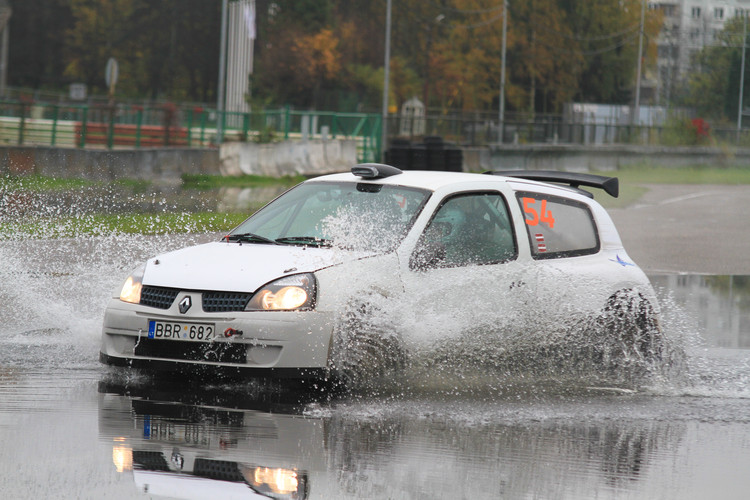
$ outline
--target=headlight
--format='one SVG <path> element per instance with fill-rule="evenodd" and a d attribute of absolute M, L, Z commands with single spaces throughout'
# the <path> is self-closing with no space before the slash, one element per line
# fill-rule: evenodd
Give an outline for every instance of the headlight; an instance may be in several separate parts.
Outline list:
<path fill-rule="evenodd" d="M 135 270 L 126 280 L 121 289 L 120 295 L 119 297 L 122 301 L 136 304 L 140 303 L 143 275 L 145 271 L 145 263 Z"/>
<path fill-rule="evenodd" d="M 301 500 L 307 498 L 306 487 L 307 481 L 307 477 L 306 473 L 300 473 L 296 470 L 276 468 L 258 467 L 252 467 L 242 471 L 244 476 L 252 488 L 262 495 L 277 499 Z"/>
<path fill-rule="evenodd" d="M 116 468 L 117 472 L 122 472 L 132 470 L 133 465 L 132 450 L 127 444 L 123 444 L 126 438 L 119 437 L 114 439 L 115 443 L 113 447 L 113 462 Z"/>
<path fill-rule="evenodd" d="M 316 296 L 316 282 L 312 273 L 283 277 L 264 286 L 255 293 L 245 309 L 249 311 L 288 310 L 313 309 Z"/>

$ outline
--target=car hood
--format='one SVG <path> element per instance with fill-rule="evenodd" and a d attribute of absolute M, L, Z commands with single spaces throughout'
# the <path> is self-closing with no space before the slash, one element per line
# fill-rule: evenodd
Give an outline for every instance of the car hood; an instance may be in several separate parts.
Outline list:
<path fill-rule="evenodd" d="M 227 242 L 213 242 L 166 253 L 148 260 L 142 282 L 147 285 L 196 290 L 243 291 L 253 292 L 266 283 L 287 275 L 309 272 L 365 257 L 371 254 L 359 252 L 351 252 L 339 249 L 281 245 Z"/>

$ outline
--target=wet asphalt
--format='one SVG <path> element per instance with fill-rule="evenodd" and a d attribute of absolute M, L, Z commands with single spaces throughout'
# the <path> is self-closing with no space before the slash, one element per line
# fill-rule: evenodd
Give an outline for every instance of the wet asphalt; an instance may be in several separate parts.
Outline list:
<path fill-rule="evenodd" d="M 245 483 L 192 476 L 181 466 L 197 457 L 235 466 L 284 467 L 304 477 L 304 499 L 395 498 L 587 498 L 743 499 L 750 489 L 750 406 L 748 394 L 750 339 L 743 289 L 738 282 L 728 298 L 699 277 L 672 281 L 674 273 L 750 274 L 750 236 L 746 215 L 750 206 L 750 186 L 704 186 L 648 185 L 649 191 L 629 208 L 609 209 L 629 254 L 649 275 L 664 273 L 660 285 L 671 286 L 708 332 L 716 327 L 715 338 L 693 350 L 673 379 L 668 377 L 639 392 L 597 386 L 596 376 L 573 388 L 512 377 L 505 386 L 479 391 L 449 386 L 447 391 L 415 391 L 414 396 L 352 398 L 312 404 L 289 412 L 274 399 L 270 404 L 239 386 L 242 404 L 235 406 L 212 384 L 207 397 L 180 383 L 173 394 L 157 382 L 118 386 L 96 361 L 102 303 L 136 259 L 214 236 L 200 235 L 90 239 L 12 240 L 0 245 L 0 299 L 0 499 L 135 499 L 160 498 L 157 479 L 170 479 L 168 498 L 228 498 L 237 484 L 246 496 L 251 493 Z M 697 329 L 681 318 L 683 307 L 676 303 L 666 306 L 669 331 L 689 347 Z M 161 455 L 169 469 L 148 475 L 122 458 Z M 178 496 L 179 482 L 191 485 L 190 495 Z M 201 495 L 195 488 L 198 484 L 214 490 Z"/>
<path fill-rule="evenodd" d="M 688 273 L 693 274 L 750 275 L 750 186 L 716 185 L 647 185 L 648 191 L 638 201 L 627 207 L 608 210 L 618 229 L 625 248 L 632 259 L 636 261 L 646 273 Z"/>

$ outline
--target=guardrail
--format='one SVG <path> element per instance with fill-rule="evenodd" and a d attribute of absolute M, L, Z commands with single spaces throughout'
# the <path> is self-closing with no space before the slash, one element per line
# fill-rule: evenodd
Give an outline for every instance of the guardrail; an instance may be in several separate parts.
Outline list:
<path fill-rule="evenodd" d="M 239 141 L 272 142 L 276 140 L 334 138 L 353 138 L 357 140 L 359 161 L 379 161 L 381 148 L 381 117 L 375 114 L 298 111 L 289 108 L 247 113 L 225 112 L 199 107 L 181 107 L 173 105 L 147 106 L 119 105 L 69 105 L 7 101 L 0 101 L 0 144 L 117 149 L 167 147 L 215 147 L 222 142 Z"/>
<path fill-rule="evenodd" d="M 289 108 L 244 113 L 219 111 L 194 105 L 159 104 L 147 106 L 120 103 L 113 106 L 105 104 L 54 104 L 15 100 L 0 100 L 0 144 L 116 149 L 170 147 L 215 147 L 226 141 L 272 142 L 278 140 L 294 140 L 336 138 L 355 138 L 358 146 L 358 162 L 382 161 L 381 115 L 372 113 L 342 113 L 293 110 Z M 597 145 L 607 144 L 656 145 L 674 145 L 673 131 L 663 126 L 635 126 L 610 123 L 578 123 L 566 120 L 560 115 L 545 115 L 532 118 L 509 115 L 502 128 L 502 143 Z M 481 146 L 498 143 L 500 134 L 496 115 L 487 113 L 463 113 L 459 114 L 431 114 L 421 117 L 393 114 L 388 117 L 389 139 L 419 140 L 425 137 L 437 136 L 460 146 Z M 711 127 L 710 142 L 750 147 L 750 129 Z"/>
<path fill-rule="evenodd" d="M 512 113 L 505 120 L 501 131 L 496 114 L 467 112 L 463 114 L 428 114 L 424 116 L 414 116 L 393 114 L 388 117 L 388 131 L 398 131 L 389 136 L 390 142 L 395 138 L 413 141 L 432 136 L 440 137 L 447 141 L 463 146 L 474 146 L 497 145 L 502 134 L 502 144 L 551 144 L 592 146 L 605 145 L 680 146 L 696 145 L 696 141 L 682 143 L 675 137 L 675 128 L 661 125 L 634 125 L 615 123 L 606 120 L 597 122 L 585 123 L 567 119 L 561 115 L 544 115 L 531 118 Z M 738 131 L 736 127 L 716 125 L 711 127 L 709 136 L 704 138 L 700 145 L 731 144 L 743 147 L 750 147 L 750 129 L 746 128 Z"/>

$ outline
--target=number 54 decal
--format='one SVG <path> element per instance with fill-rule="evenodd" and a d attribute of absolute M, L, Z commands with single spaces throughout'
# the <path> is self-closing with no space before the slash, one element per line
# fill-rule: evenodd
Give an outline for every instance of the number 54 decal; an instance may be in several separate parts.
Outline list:
<path fill-rule="evenodd" d="M 547 200 L 537 200 L 533 198 L 525 197 L 522 198 L 523 210 L 526 216 L 526 224 L 530 226 L 537 226 L 540 222 L 547 224 L 550 228 L 554 228 L 555 220 L 550 210 L 547 209 Z M 540 203 L 539 211 L 537 211 L 536 205 L 539 201 Z"/>

